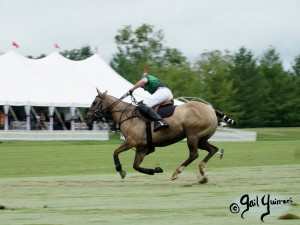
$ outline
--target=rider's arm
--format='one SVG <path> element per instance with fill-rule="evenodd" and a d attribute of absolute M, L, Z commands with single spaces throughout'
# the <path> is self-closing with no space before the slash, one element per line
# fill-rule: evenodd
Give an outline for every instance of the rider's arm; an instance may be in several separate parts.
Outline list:
<path fill-rule="evenodd" d="M 130 90 L 133 91 L 138 88 L 141 87 L 148 82 L 148 79 L 145 77 L 144 77 L 136 83 Z"/>

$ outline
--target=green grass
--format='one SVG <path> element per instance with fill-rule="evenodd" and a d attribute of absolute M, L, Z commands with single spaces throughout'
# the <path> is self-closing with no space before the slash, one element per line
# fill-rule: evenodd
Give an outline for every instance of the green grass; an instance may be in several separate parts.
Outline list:
<path fill-rule="evenodd" d="M 287 128 L 257 128 L 247 129 L 245 130 L 253 131 L 257 132 L 257 141 L 268 141 L 275 140 L 273 141 L 294 140 L 299 140 L 300 138 L 300 128 L 296 127 L 289 127 Z"/>
<path fill-rule="evenodd" d="M 178 180 L 171 182 L 171 177 L 174 171 L 189 155 L 185 141 L 163 148 L 157 148 L 156 152 L 146 157 L 142 166 L 154 168 L 158 163 L 164 169 L 164 173 L 151 176 L 138 173 L 132 169 L 134 150 L 129 150 L 119 156 L 127 175 L 123 181 L 115 170 L 112 157 L 113 151 L 122 142 L 116 135 L 109 141 L 4 141 L 0 146 L 0 204 L 4 209 L 0 210 L 0 224 L 7 225 L 82 225 L 147 224 L 198 224 L 230 224 L 234 225 L 245 224 L 262 224 L 260 216 L 265 208 L 257 208 L 245 213 L 245 220 L 240 217 L 241 213 L 233 214 L 229 211 L 229 205 L 234 202 L 238 202 L 240 197 L 245 194 L 269 194 L 276 199 L 293 198 L 293 205 L 283 208 L 276 206 L 271 206 L 271 215 L 267 216 L 263 224 L 272 225 L 286 224 L 290 225 L 299 224 L 299 219 L 286 221 L 277 219 L 286 213 L 300 216 L 300 151 L 299 128 L 265 128 L 257 130 L 259 142 L 216 142 L 212 144 L 225 149 L 224 159 L 220 160 L 218 155 L 214 156 L 207 165 L 206 172 L 209 182 L 203 186 L 198 183 L 198 165 L 207 153 L 200 150 L 200 157 L 181 173 Z"/>
<path fill-rule="evenodd" d="M 116 136 L 112 136 L 111 141 L 41 141 L 37 142 L 31 141 L 5 141 L 0 146 L 0 178 L 9 177 L 43 176 L 66 175 L 95 174 L 100 174 L 115 173 L 112 157 L 113 151 L 123 142 Z M 242 142 L 218 142 L 212 143 L 225 151 L 224 159 L 220 161 L 216 155 L 207 165 L 212 168 L 218 168 L 248 166 L 283 165 L 298 164 L 300 159 L 300 140 L 295 137 L 300 133 L 299 128 L 285 128 L 279 129 L 268 128 L 257 130 L 261 141 L 263 139 L 267 140 L 272 139 L 272 141 Z M 165 171 L 171 172 L 185 160 L 188 156 L 188 150 L 185 142 L 181 142 L 174 145 L 162 148 L 156 148 L 156 152 L 146 157 L 142 166 L 154 167 L 157 163 L 161 165 Z M 120 155 L 121 161 L 125 170 L 135 173 L 132 168 L 134 156 L 134 150 L 130 150 Z M 207 152 L 200 151 L 200 158 L 201 160 Z M 194 170 L 196 168 L 191 166 Z"/>

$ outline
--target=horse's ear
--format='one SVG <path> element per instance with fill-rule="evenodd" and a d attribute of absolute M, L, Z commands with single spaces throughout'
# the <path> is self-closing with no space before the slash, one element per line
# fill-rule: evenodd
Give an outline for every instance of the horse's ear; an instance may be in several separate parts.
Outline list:
<path fill-rule="evenodd" d="M 104 93 L 106 96 L 106 94 L 108 91 L 107 89 Z"/>
<path fill-rule="evenodd" d="M 97 89 L 99 88 L 96 88 L 98 95 L 101 95 L 101 92 Z"/>

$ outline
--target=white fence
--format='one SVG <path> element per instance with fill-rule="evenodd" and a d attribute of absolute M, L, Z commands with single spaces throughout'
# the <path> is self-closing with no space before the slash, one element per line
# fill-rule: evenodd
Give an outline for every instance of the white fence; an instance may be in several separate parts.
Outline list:
<path fill-rule="evenodd" d="M 225 127 L 218 127 L 216 132 L 209 140 L 209 141 L 222 142 L 254 142 L 256 141 L 257 133 L 255 132 L 250 131 L 246 131 L 238 129 Z M 120 133 L 120 138 L 124 140 L 125 139 L 123 135 L 121 134 Z M 182 140 L 185 141 L 186 141 L 186 139 Z"/>
<path fill-rule="evenodd" d="M 85 130 L 77 131 L 28 131 L 14 130 L 10 130 L 8 131 L 0 131 L 0 141 L 5 140 L 32 140 L 37 141 L 58 140 L 109 140 L 109 131 L 107 130 L 87 131 L 89 130 L 83 131 Z"/>
<path fill-rule="evenodd" d="M 246 131 L 238 129 L 231 128 L 225 127 L 219 127 L 214 135 L 214 136 L 209 139 L 210 141 L 223 142 L 255 142 L 257 137 L 257 133 L 255 132 L 250 131 Z"/>
<path fill-rule="evenodd" d="M 90 131 L 86 130 L 64 131 L 32 131 L 12 130 L 7 131 L 0 131 L 0 140 L 35 140 L 39 141 L 48 140 L 109 140 L 109 130 L 96 130 Z M 209 141 L 222 142 L 252 142 L 256 141 L 257 134 L 254 132 L 246 131 L 238 129 L 219 127 L 214 135 Z"/>

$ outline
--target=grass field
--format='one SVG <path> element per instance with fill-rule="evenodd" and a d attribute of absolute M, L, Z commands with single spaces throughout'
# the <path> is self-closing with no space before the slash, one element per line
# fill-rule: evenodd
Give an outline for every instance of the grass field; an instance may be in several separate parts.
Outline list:
<path fill-rule="evenodd" d="M 0 225 L 28 225 L 117 224 L 262 224 L 300 224 L 300 219 L 288 220 L 279 220 L 278 217 L 287 213 L 300 216 L 300 128 L 265 128 L 256 130 L 258 134 L 258 141 L 237 143 L 231 142 L 216 142 L 215 145 L 225 149 L 225 156 L 221 161 L 217 155 L 208 163 L 206 173 L 209 181 L 205 184 L 199 184 L 198 164 L 206 153 L 201 150 L 199 159 L 188 167 L 175 182 L 170 180 L 171 176 L 175 169 L 187 158 L 188 150 L 184 142 L 164 148 L 157 148 L 156 152 L 146 157 L 143 163 L 144 167 L 155 167 L 157 163 L 164 169 L 164 173 L 152 176 L 141 174 L 132 169 L 134 151 L 131 150 L 120 155 L 123 167 L 127 172 L 127 176 L 123 181 L 115 171 L 112 156 L 113 151 L 121 142 L 116 136 L 109 141 L 76 141 L 54 142 L 9 141 L 0 144 Z M 261 202 L 263 196 L 270 196 L 270 200 L 292 200 L 292 204 L 286 204 L 270 205 L 271 214 L 264 217 L 264 223 L 259 218 L 267 209 Z M 248 212 L 243 213 L 245 219 L 241 219 L 241 213 L 247 207 L 240 202 L 241 197 L 245 194 L 249 195 L 252 205 Z M 230 203 L 238 203 L 241 212 L 234 214 L 229 209 Z M 260 205 L 253 206 L 257 195 Z"/>

